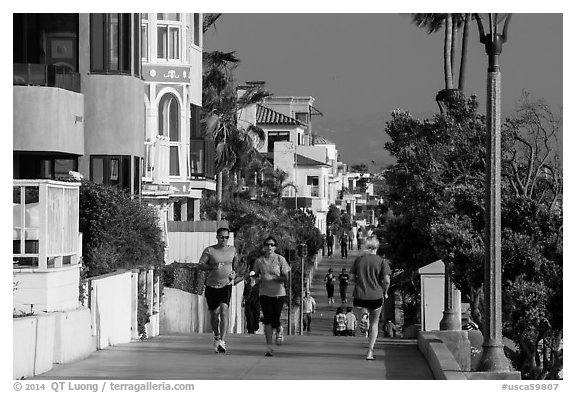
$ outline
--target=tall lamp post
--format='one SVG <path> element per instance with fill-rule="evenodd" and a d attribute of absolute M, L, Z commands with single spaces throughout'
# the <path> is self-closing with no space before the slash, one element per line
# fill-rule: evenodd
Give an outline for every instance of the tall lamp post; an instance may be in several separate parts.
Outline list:
<path fill-rule="evenodd" d="M 503 44 L 507 38 L 507 31 L 510 20 L 512 14 L 506 14 L 502 17 L 497 14 L 487 14 L 489 29 L 486 34 L 480 14 L 475 14 L 480 36 L 480 42 L 484 44 L 489 61 L 487 73 L 487 100 L 486 121 L 487 125 L 486 158 L 487 166 L 486 170 L 485 219 L 485 252 L 484 275 L 484 313 L 483 350 L 477 371 L 500 372 L 510 371 L 510 364 L 504 353 L 502 337 L 502 307 L 501 284 L 501 132 L 500 128 L 501 112 L 501 77 L 499 59 Z M 503 22 L 502 32 L 498 33 L 498 25 Z"/>

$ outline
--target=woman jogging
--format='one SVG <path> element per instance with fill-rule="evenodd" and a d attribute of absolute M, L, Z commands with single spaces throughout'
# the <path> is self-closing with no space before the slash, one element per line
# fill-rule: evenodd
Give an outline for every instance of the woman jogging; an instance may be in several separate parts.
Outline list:
<path fill-rule="evenodd" d="M 374 235 L 366 240 L 364 244 L 365 254 L 357 258 L 354 262 L 350 272 L 354 276 L 355 286 L 353 293 L 353 305 L 363 310 L 361 314 L 367 311 L 369 314 L 369 345 L 366 360 L 374 360 L 374 347 L 378 334 L 378 323 L 384 299 L 388 297 L 387 291 L 390 285 L 390 277 L 391 271 L 387 261 L 376 255 L 379 245 L 378 240 Z"/>

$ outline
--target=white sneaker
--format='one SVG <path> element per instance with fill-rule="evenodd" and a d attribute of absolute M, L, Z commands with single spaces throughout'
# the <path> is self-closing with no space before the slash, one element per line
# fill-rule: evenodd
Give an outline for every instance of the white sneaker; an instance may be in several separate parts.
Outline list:
<path fill-rule="evenodd" d="M 226 341 L 221 340 L 220 341 L 217 348 L 217 352 L 222 353 L 226 353 L 225 342 Z"/>
<path fill-rule="evenodd" d="M 282 344 L 284 340 L 283 333 L 283 329 L 281 326 L 280 328 L 276 333 L 276 343 L 277 345 L 281 345 Z"/>
<path fill-rule="evenodd" d="M 219 352 L 219 348 L 221 341 L 220 339 L 216 338 L 214 338 L 214 342 L 213 347 L 215 352 L 217 353 Z"/>

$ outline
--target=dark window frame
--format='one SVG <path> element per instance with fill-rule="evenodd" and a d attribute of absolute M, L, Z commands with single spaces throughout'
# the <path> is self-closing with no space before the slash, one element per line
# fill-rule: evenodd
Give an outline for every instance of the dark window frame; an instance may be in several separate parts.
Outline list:
<path fill-rule="evenodd" d="M 116 186 L 120 189 L 126 190 L 132 193 L 133 191 L 133 185 L 131 180 L 133 163 L 132 162 L 132 156 L 128 155 L 90 155 L 90 164 L 89 177 L 91 181 L 94 181 L 94 161 L 100 158 L 103 162 L 103 173 L 104 175 L 102 184 Z M 112 160 L 118 160 L 118 167 L 114 174 L 118 177 L 117 182 L 112 178 L 112 168 L 111 164 Z M 128 168 L 125 168 L 127 164 Z M 134 174 L 135 177 L 138 174 Z"/>
<path fill-rule="evenodd" d="M 137 30 L 133 25 L 138 18 L 131 19 L 131 14 L 121 13 L 116 14 L 118 19 L 118 37 L 116 37 L 118 49 L 118 54 L 117 65 L 113 64 L 111 53 L 110 37 L 112 33 L 111 24 L 113 14 L 90 14 L 90 72 L 95 73 L 131 75 L 140 76 L 139 62 L 133 64 L 134 59 L 136 59 L 136 53 L 138 49 L 132 50 L 136 43 L 139 45 L 140 27 L 139 21 Z"/>

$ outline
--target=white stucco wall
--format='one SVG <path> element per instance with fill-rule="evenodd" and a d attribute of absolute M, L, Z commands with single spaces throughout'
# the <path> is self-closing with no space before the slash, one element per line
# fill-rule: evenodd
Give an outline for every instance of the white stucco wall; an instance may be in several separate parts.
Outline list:
<path fill-rule="evenodd" d="M 131 342 L 132 310 L 131 290 L 132 288 L 132 277 L 131 270 L 102 276 L 92 279 L 91 314 L 92 322 L 97 340 L 97 348 L 102 349 L 112 345 Z"/>
<path fill-rule="evenodd" d="M 17 311 L 30 312 L 32 304 L 32 310 L 37 311 L 44 311 L 48 312 L 69 310 L 77 308 L 79 304 L 78 298 L 79 294 L 79 273 L 80 265 L 67 265 L 60 268 L 51 268 L 47 270 L 35 269 L 14 269 L 14 281 L 18 283 L 17 288 L 13 296 L 13 306 Z"/>

